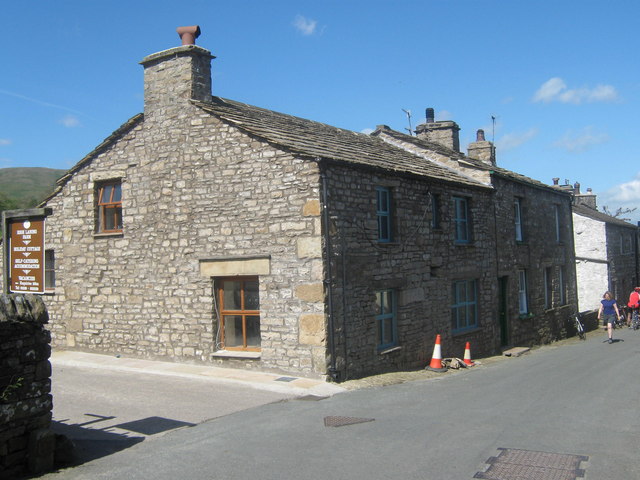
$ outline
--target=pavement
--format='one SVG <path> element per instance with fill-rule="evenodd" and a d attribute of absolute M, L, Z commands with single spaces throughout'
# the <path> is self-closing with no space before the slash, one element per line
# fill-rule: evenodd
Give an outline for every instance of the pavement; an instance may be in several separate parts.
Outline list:
<path fill-rule="evenodd" d="M 77 367 L 99 369 L 105 370 L 196 379 L 242 386 L 290 395 L 295 397 L 304 396 L 327 397 L 347 390 L 343 387 L 323 380 L 237 369 L 157 361 L 108 355 L 63 350 L 52 352 L 50 360 L 53 367 Z"/>

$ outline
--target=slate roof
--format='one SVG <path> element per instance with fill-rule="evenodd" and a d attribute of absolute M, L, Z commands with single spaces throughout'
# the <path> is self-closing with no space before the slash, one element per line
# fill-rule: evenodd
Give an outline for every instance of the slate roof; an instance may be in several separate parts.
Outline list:
<path fill-rule="evenodd" d="M 355 165 L 377 168 L 398 173 L 416 175 L 485 189 L 490 187 L 464 174 L 391 145 L 376 137 L 273 111 L 218 97 L 213 97 L 211 102 L 192 102 L 203 110 L 252 135 L 265 140 L 274 145 L 300 155 Z"/>
<path fill-rule="evenodd" d="M 574 213 L 599 221 L 624 227 L 637 228 L 635 225 L 623 220 L 604 213 L 587 206 L 583 205 L 573 205 L 572 208 Z"/>
<path fill-rule="evenodd" d="M 480 160 L 469 157 L 448 147 L 413 136 L 408 135 L 391 129 L 385 126 L 379 126 L 374 135 L 382 132 L 387 135 L 400 141 L 409 143 L 423 149 L 447 156 L 453 159 L 478 169 L 487 171 L 495 175 L 542 189 L 549 190 L 567 195 L 572 194 L 556 186 L 546 184 L 537 180 L 495 165 L 490 165 Z"/>

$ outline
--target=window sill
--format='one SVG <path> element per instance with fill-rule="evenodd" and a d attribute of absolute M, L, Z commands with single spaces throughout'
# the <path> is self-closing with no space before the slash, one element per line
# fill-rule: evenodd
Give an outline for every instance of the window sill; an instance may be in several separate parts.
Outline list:
<path fill-rule="evenodd" d="M 396 346 L 392 347 L 384 348 L 379 351 L 378 352 L 379 355 L 384 355 L 389 354 L 393 352 L 401 350 L 403 348 L 400 346 Z"/>
<path fill-rule="evenodd" d="M 123 237 L 123 233 L 121 230 L 120 232 L 116 232 L 98 233 L 94 233 L 94 238 L 99 238 L 118 237 Z"/>
<path fill-rule="evenodd" d="M 519 317 L 517 317 L 521 320 L 534 318 L 534 314 L 532 313 L 529 313 L 525 314 L 519 314 Z"/>
<path fill-rule="evenodd" d="M 481 328 L 477 326 L 473 327 L 457 330 L 452 331 L 452 337 L 457 337 L 477 332 L 481 330 Z"/>
<path fill-rule="evenodd" d="M 212 358 L 228 358 L 251 359 L 260 359 L 261 355 L 261 352 L 244 351 L 226 350 L 220 350 L 211 354 Z"/>

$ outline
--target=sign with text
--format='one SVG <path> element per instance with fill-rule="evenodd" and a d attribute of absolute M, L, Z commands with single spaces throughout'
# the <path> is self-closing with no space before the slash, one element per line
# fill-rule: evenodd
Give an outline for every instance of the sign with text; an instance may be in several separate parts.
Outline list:
<path fill-rule="evenodd" d="M 13 220 L 9 222 L 9 234 L 10 242 L 9 249 L 10 281 L 9 288 L 12 293 L 45 293 L 45 256 L 44 235 L 45 223 L 44 218 L 32 218 L 28 219 Z"/>

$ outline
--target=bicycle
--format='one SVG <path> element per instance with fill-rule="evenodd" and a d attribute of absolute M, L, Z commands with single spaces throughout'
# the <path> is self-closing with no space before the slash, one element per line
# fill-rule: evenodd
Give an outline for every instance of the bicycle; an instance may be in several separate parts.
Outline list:
<path fill-rule="evenodd" d="M 575 316 L 575 329 L 576 327 L 577 334 L 581 340 L 586 340 L 586 335 L 583 324 L 581 322 L 579 318 L 579 316 Z"/>

